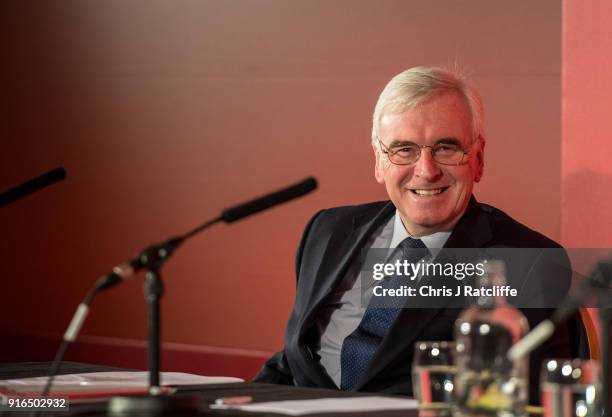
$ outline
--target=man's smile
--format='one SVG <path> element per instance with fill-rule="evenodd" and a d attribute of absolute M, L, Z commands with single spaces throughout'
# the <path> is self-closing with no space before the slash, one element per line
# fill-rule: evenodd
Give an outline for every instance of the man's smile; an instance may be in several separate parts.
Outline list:
<path fill-rule="evenodd" d="M 443 187 L 439 188 L 421 189 L 416 188 L 414 189 L 410 189 L 410 191 L 414 194 L 421 196 L 432 196 L 440 194 L 447 190 L 450 187 Z"/>

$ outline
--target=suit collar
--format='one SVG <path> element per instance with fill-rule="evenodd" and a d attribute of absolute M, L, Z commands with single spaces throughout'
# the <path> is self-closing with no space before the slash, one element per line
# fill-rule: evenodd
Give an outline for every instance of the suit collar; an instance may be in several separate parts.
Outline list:
<path fill-rule="evenodd" d="M 478 248 L 482 247 L 493 238 L 493 233 L 487 216 L 474 196 L 472 195 L 465 212 L 459 221 L 455 226 L 444 248 Z"/>
<path fill-rule="evenodd" d="M 446 248 L 477 248 L 481 247 L 493 238 L 493 233 L 487 216 L 480 204 L 472 194 L 468 203 L 466 210 L 454 228 L 449 238 L 444 246 Z M 370 232 L 374 229 L 369 226 L 377 227 L 381 225 L 383 221 L 387 221 L 395 214 L 396 208 L 390 200 L 368 208 L 368 210 L 354 217 L 352 222 L 353 232 L 358 232 L 362 230 Z"/>
<path fill-rule="evenodd" d="M 386 201 L 373 205 L 357 215 L 354 216 L 352 220 L 353 231 L 358 231 L 359 229 L 363 229 L 367 231 L 375 227 L 379 226 L 385 221 L 389 220 L 395 212 L 396 208 L 391 201 Z"/>

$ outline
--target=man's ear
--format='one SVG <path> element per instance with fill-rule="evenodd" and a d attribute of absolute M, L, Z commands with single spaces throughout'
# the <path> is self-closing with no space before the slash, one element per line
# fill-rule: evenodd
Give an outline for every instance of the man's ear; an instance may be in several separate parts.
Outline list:
<path fill-rule="evenodd" d="M 478 139 L 479 143 L 476 146 L 476 153 L 475 158 L 476 166 L 474 178 L 474 182 L 478 182 L 482 179 L 484 172 L 484 153 L 485 141 L 483 137 Z"/>
<path fill-rule="evenodd" d="M 384 184 L 384 161 L 380 152 L 377 145 L 372 141 L 372 147 L 375 157 L 375 167 L 374 172 L 376 181 L 380 184 Z"/>

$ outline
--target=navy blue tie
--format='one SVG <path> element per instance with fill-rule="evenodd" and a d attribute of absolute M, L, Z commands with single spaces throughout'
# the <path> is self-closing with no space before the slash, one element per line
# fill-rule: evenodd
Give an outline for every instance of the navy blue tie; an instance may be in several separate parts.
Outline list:
<path fill-rule="evenodd" d="M 405 300 L 403 297 L 394 297 L 391 301 L 387 297 L 382 304 L 373 298 L 370 302 L 359 325 L 343 342 L 341 353 L 341 390 L 352 390 L 367 368 L 375 352 L 389 329 L 397 317 Z M 398 247 L 401 251 L 401 259 L 413 263 L 429 255 L 429 251 L 420 239 L 405 238 Z M 390 276 L 382 282 L 383 288 L 399 288 L 404 276 Z"/>

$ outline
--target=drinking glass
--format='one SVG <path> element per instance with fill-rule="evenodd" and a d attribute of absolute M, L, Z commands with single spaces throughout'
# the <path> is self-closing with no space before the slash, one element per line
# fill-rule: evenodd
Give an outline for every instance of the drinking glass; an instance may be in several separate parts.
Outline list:
<path fill-rule="evenodd" d="M 540 388 L 542 404 L 544 409 L 544 417 L 600 417 L 599 403 L 601 394 L 601 367 L 596 361 L 588 360 L 546 359 L 542 365 Z"/>
<path fill-rule="evenodd" d="M 420 417 L 437 417 L 450 416 L 453 399 L 454 382 L 456 370 L 455 365 L 455 343 L 446 341 L 418 341 L 415 343 L 412 370 L 413 393 L 419 404 Z"/>

